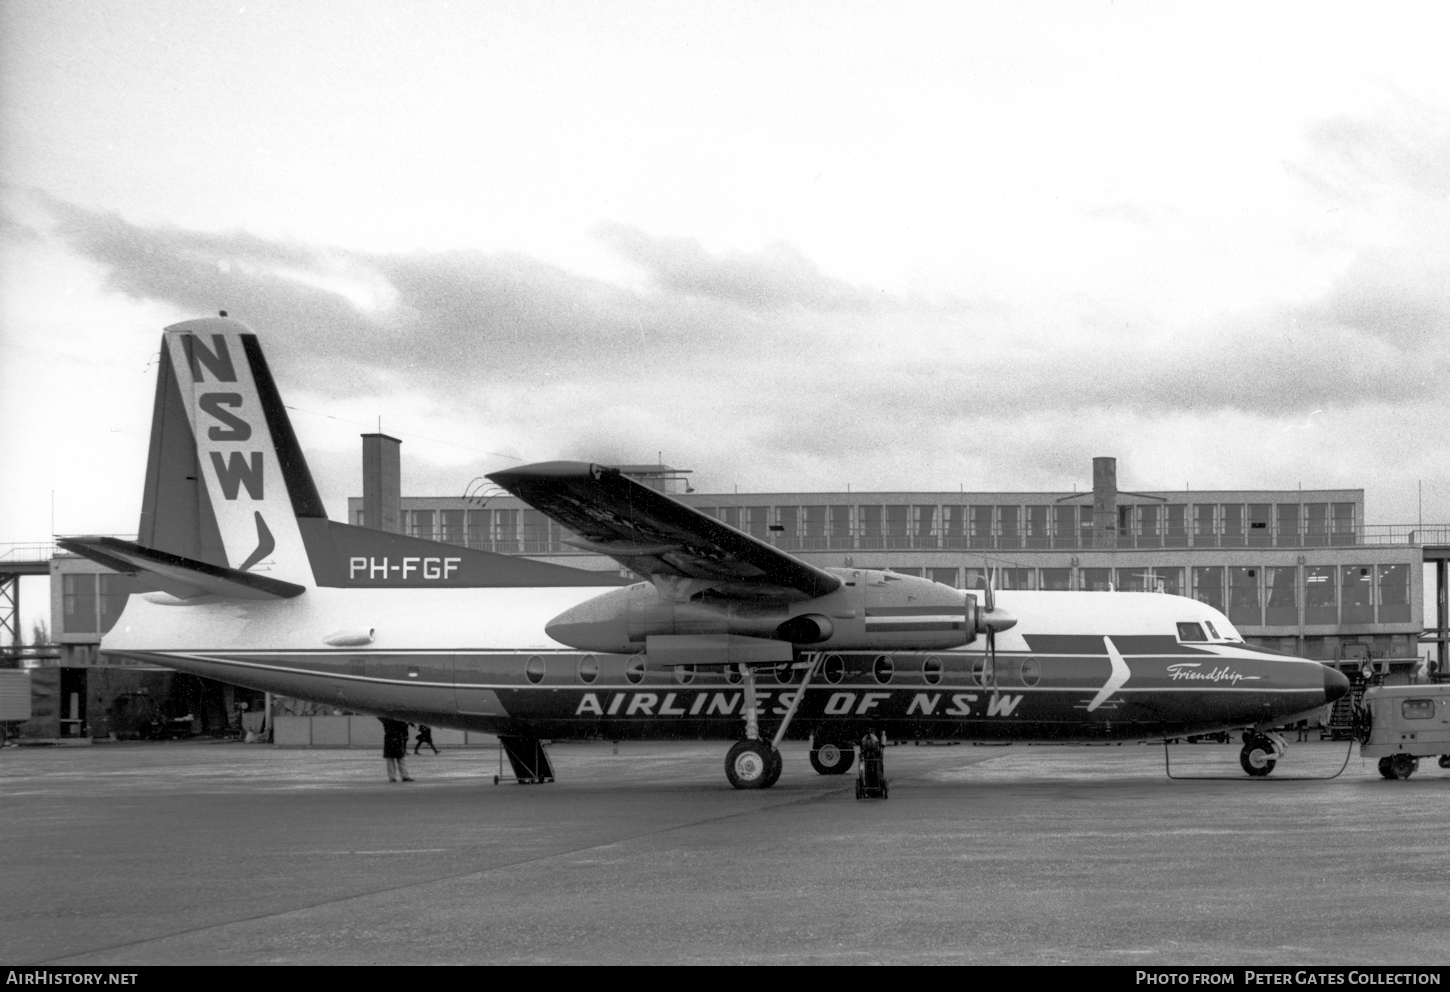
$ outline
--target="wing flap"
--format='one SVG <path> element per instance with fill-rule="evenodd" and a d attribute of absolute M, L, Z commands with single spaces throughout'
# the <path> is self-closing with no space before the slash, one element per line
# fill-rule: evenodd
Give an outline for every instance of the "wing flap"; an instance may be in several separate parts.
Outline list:
<path fill-rule="evenodd" d="M 495 472 L 487 478 L 578 535 L 566 543 L 610 556 L 638 574 L 656 578 L 692 579 L 759 593 L 775 592 L 813 597 L 829 594 L 840 586 L 839 578 L 639 483 L 610 468 L 581 462 L 548 462 Z"/>
<path fill-rule="evenodd" d="M 263 600 L 294 597 L 305 591 L 305 587 L 266 576 L 189 559 L 115 538 L 96 536 L 58 539 L 57 544 L 66 550 L 118 571 L 139 576 L 146 582 L 181 599 L 189 599 L 204 595 L 214 595 L 231 599 Z"/>

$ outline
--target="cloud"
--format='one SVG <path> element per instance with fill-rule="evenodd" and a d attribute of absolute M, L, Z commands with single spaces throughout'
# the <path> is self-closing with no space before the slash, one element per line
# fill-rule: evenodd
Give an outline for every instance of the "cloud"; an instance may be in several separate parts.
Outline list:
<path fill-rule="evenodd" d="M 1393 400 L 1411 388 L 1450 377 L 1445 328 L 1450 311 L 1442 273 L 1407 282 L 1395 260 L 1411 252 L 1403 247 L 1360 255 L 1321 297 L 1295 304 L 1275 304 L 1208 323 L 1172 314 L 1178 333 L 1158 334 L 1136 328 L 1108 332 L 1069 312 L 1060 328 L 1013 328 L 1014 314 L 893 296 L 831 279 L 792 248 L 712 255 L 691 238 L 655 237 L 615 223 L 601 227 L 603 238 L 649 272 L 648 288 L 631 289 L 509 252 L 471 251 L 368 253 L 268 239 L 243 232 L 213 233 L 138 224 L 68 204 L 51 202 L 58 233 L 72 249 L 105 268 L 110 286 L 134 298 L 157 299 L 198 314 L 224 309 L 256 325 L 305 388 L 338 397 L 366 389 L 444 389 L 460 397 L 552 378 L 601 398 L 645 403 L 683 381 L 725 390 L 721 408 L 789 409 L 805 393 L 811 400 L 792 422 L 854 422 L 867 409 L 895 418 L 913 410 L 949 417 L 1028 415 L 1051 410 L 1122 409 L 1148 413 L 1225 409 L 1297 416 L 1317 406 Z"/>

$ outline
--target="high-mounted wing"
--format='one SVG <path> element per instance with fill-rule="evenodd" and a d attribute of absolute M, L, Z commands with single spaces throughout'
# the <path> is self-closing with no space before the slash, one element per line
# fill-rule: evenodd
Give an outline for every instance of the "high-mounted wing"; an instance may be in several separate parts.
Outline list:
<path fill-rule="evenodd" d="M 772 589 L 810 597 L 826 595 L 842 584 L 835 576 L 622 475 L 618 470 L 582 462 L 547 462 L 496 472 L 489 479 L 579 536 L 565 543 L 610 556 L 634 572 L 655 579 L 697 580 L 767 595 Z"/>

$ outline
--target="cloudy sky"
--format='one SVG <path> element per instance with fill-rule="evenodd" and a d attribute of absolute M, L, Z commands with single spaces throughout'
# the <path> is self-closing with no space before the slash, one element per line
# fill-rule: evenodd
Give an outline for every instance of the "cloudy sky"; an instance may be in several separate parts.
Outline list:
<path fill-rule="evenodd" d="M 57 532 L 135 531 L 160 327 L 224 308 L 260 332 L 333 516 L 360 487 L 358 433 L 377 423 L 404 438 L 404 493 L 457 494 L 475 476 L 525 459 L 655 460 L 693 468 L 701 490 L 1060 489 L 1089 485 L 1092 456 L 1117 455 L 1122 488 L 1365 488 L 1370 522 L 1414 522 L 1421 479 L 1426 520 L 1450 521 L 1450 20 L 1444 4 L 824 3 L 6 2 L 0 5 L 0 541 L 36 540 Z"/>

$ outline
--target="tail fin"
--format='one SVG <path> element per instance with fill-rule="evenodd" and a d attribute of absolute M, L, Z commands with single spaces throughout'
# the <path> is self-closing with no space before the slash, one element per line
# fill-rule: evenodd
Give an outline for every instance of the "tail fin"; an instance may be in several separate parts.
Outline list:
<path fill-rule="evenodd" d="M 220 317 L 182 322 L 164 329 L 138 545 L 190 560 L 311 587 L 314 578 L 297 520 L 327 517 L 256 336 L 240 321 Z"/>

